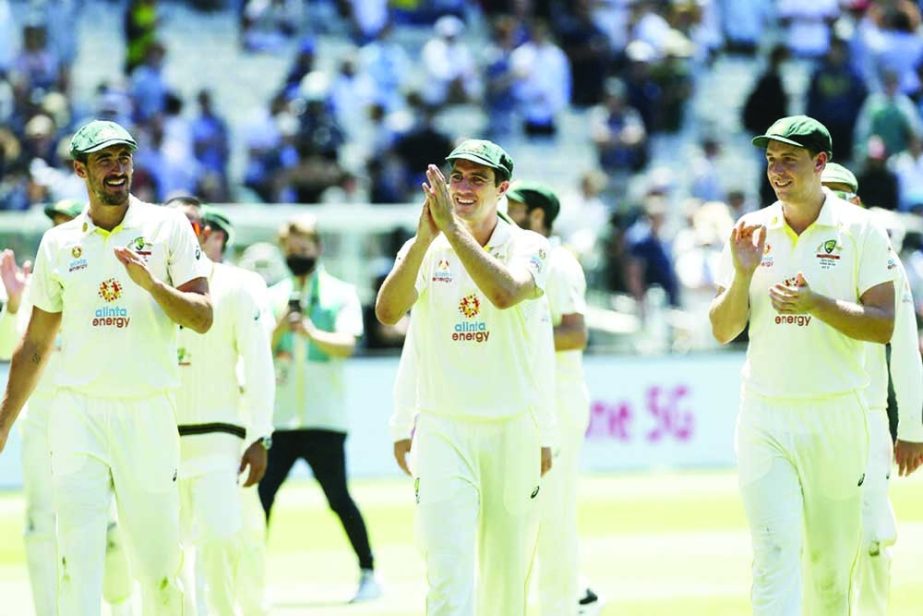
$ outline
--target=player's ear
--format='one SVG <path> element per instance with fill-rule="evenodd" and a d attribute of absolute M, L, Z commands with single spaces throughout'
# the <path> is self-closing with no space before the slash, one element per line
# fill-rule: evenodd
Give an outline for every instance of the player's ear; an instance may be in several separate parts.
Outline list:
<path fill-rule="evenodd" d="M 818 175 L 821 174 L 826 166 L 827 162 L 829 162 L 828 158 L 828 154 L 825 152 L 819 152 L 815 159 L 815 170 Z"/>
<path fill-rule="evenodd" d="M 86 164 L 78 160 L 73 160 L 73 167 L 76 175 L 81 178 L 86 178 Z"/>

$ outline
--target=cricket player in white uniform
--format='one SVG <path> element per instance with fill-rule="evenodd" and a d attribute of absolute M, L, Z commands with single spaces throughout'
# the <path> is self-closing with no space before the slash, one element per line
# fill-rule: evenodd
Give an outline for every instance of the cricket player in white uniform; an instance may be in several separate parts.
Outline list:
<path fill-rule="evenodd" d="M 542 513 L 538 544 L 538 584 L 541 613 L 547 616 L 563 616 L 576 614 L 598 600 L 595 593 L 587 592 L 583 598 L 578 596 L 577 486 L 579 477 L 579 455 L 589 421 L 589 394 L 583 373 L 582 354 L 589 338 L 584 316 L 586 311 L 586 281 L 582 267 L 572 253 L 562 245 L 559 238 L 550 234 L 560 209 L 559 199 L 550 188 L 538 183 L 516 182 L 507 190 L 508 216 L 520 226 L 547 237 L 551 245 L 546 293 L 551 313 L 555 354 L 556 415 L 560 438 L 559 445 L 553 452 L 553 469 L 543 481 Z"/>
<path fill-rule="evenodd" d="M 893 333 L 895 297 L 888 239 L 866 212 L 824 191 L 820 178 L 833 146 L 827 129 L 811 117 L 793 116 L 780 119 L 752 143 L 766 148 L 767 176 L 779 199 L 771 206 L 745 216 L 735 225 L 724 254 L 710 314 L 713 333 L 721 344 L 732 340 L 749 324 L 749 346 L 742 376 L 742 398 L 736 438 L 740 486 L 753 540 L 752 601 L 754 614 L 849 614 L 853 590 L 853 571 L 861 540 L 861 490 L 868 456 L 867 409 L 863 391 L 869 380 L 864 365 L 865 342 L 886 343 Z M 802 576 L 802 551 L 806 570 Z"/>
<path fill-rule="evenodd" d="M 888 495 L 888 488 L 895 451 L 889 426 L 888 392 L 889 378 L 894 390 L 898 416 L 898 440 L 897 453 L 900 474 L 911 474 L 919 465 L 923 447 L 923 364 L 919 351 L 913 299 L 903 266 L 893 245 L 888 267 L 894 273 L 894 285 L 898 293 L 895 311 L 895 329 L 888 346 L 871 343 L 866 344 L 866 368 L 871 383 L 864 393 L 868 404 L 869 456 L 865 480 L 862 487 L 862 501 L 863 539 L 858 560 L 858 613 L 864 616 L 886 616 L 889 612 L 891 549 L 897 538 L 896 522 Z M 839 197 L 857 205 L 862 206 L 857 179 L 851 171 L 835 163 L 827 163 L 821 177 L 823 185 Z"/>
<path fill-rule="evenodd" d="M 26 509 L 25 548 L 36 616 L 54 616 L 57 612 L 57 549 L 55 535 L 55 513 L 53 503 L 51 461 L 48 437 L 48 420 L 54 393 L 51 382 L 56 369 L 57 353 L 53 353 L 49 361 L 49 368 L 40 378 L 23 412 L 20 422 L 22 437 L 22 460 Z M 27 328 L 32 309 L 29 290 L 32 266 L 26 263 L 21 270 L 17 267 L 13 250 L 6 249 L 0 255 L 0 274 L 8 301 L 0 312 L 0 359 L 8 361 Z M 107 530 L 103 594 L 114 616 L 131 615 L 132 582 L 120 532 L 114 520 L 110 520 Z M 84 204 L 75 200 L 63 200 L 46 207 L 44 211 L 55 226 L 73 219 L 83 211 Z M 55 341 L 55 351 L 59 350 L 60 336 Z"/>
<path fill-rule="evenodd" d="M 11 425 L 32 391 L 51 352 L 59 327 L 63 336 L 53 385 L 57 389 L 49 420 L 59 560 L 59 612 L 62 616 L 100 614 L 106 530 L 113 492 L 132 568 L 140 583 L 145 614 L 183 614 L 178 486 L 179 441 L 171 392 L 178 384 L 176 324 L 204 333 L 213 321 L 204 261 L 189 224 L 179 212 L 143 203 L 130 195 L 135 141 L 124 128 L 113 122 L 93 121 L 81 127 L 70 141 L 75 173 L 87 183 L 89 208 L 72 221 L 46 231 L 39 246 L 31 288 L 33 309 L 28 329 L 12 359 L 6 393 L 0 406 L 0 447 L 5 444 Z"/>
<path fill-rule="evenodd" d="M 376 300 L 376 315 L 383 323 L 394 324 L 412 307 L 412 339 L 416 365 L 416 424 L 411 444 L 410 433 L 395 443 L 395 455 L 400 459 L 412 450 L 418 508 L 418 532 L 427 572 L 426 614 L 433 615 L 520 615 L 525 614 L 528 578 L 535 548 L 539 508 L 540 476 L 551 467 L 551 447 L 556 437 L 554 415 L 540 399 L 542 388 L 534 368 L 534 335 L 528 330 L 541 320 L 534 315 L 548 304 L 532 301 L 544 294 L 549 246 L 546 239 L 497 217 L 498 200 L 507 190 L 514 163 L 501 147 L 489 141 L 466 140 L 446 157 L 452 166 L 448 181 L 437 166 L 429 165 L 423 187 L 425 198 L 416 235 L 404 245 Z M 479 587 L 475 590 L 476 561 Z"/>
<path fill-rule="evenodd" d="M 263 477 L 271 440 L 275 378 L 265 317 L 258 300 L 238 268 L 208 259 L 210 269 L 208 280 L 214 315 L 212 327 L 203 335 L 181 328 L 178 337 L 178 362 L 180 367 L 181 385 L 177 395 L 177 418 L 181 440 L 180 490 L 181 496 L 181 518 L 188 554 L 193 551 L 203 574 L 205 597 L 196 597 L 200 614 L 235 614 L 240 604 L 237 572 L 244 545 L 244 518 L 237 476 L 250 468 L 244 486 L 253 486 Z M 211 237 L 205 226 L 208 206 L 182 205 L 183 199 L 174 200 L 189 221 L 203 248 Z M 247 388 L 242 388 L 237 373 L 239 363 Z"/>
<path fill-rule="evenodd" d="M 266 519 L 256 484 L 240 487 L 241 506 L 243 521 L 242 546 L 237 565 L 236 588 L 238 602 L 242 616 L 266 616 L 269 612 L 266 590 Z M 224 211 L 214 207 L 207 207 L 202 212 L 203 227 L 201 231 L 200 243 L 205 254 L 215 263 L 223 263 L 227 246 L 234 241 L 234 227 Z M 259 273 L 238 266 L 234 271 L 258 303 L 261 314 L 260 321 L 267 331 L 267 338 L 271 339 L 275 324 L 267 283 Z M 246 374 L 240 361 L 237 372 L 242 391 L 247 391 Z M 250 424 L 248 433 L 256 435 L 261 434 L 260 429 Z M 247 396 L 241 396 L 242 406 Z"/>

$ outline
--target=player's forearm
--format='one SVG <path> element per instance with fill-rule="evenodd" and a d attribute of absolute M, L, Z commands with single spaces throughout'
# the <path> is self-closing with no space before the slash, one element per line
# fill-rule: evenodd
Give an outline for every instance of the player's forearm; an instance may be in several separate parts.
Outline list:
<path fill-rule="evenodd" d="M 923 442 L 923 364 L 917 343 L 917 335 L 916 322 L 911 309 L 899 310 L 894 333 L 891 342 L 891 352 L 889 368 L 895 395 L 898 413 L 898 439 L 910 442 Z"/>
<path fill-rule="evenodd" d="M 181 326 L 201 334 L 205 333 L 210 329 L 213 319 L 213 310 L 209 296 L 205 294 L 181 291 L 160 281 L 156 281 L 150 290 L 151 295 L 171 320 Z"/>
<path fill-rule="evenodd" d="M 554 346 L 556 351 L 585 350 L 588 340 L 588 331 L 585 324 L 568 324 L 562 323 L 554 328 Z"/>
<path fill-rule="evenodd" d="M 730 287 L 724 289 L 712 302 L 709 312 L 713 335 L 719 343 L 725 344 L 735 339 L 745 328 L 749 319 L 749 295 L 750 277 L 735 276 Z"/>
<path fill-rule="evenodd" d="M 419 270 L 430 244 L 416 238 L 404 257 L 396 263 L 379 290 L 376 300 L 375 307 L 376 318 L 382 323 L 388 325 L 394 325 L 410 310 L 417 297 L 415 285 Z"/>
<path fill-rule="evenodd" d="M 16 349 L 21 336 L 18 326 L 18 314 L 12 313 L 8 311 L 5 305 L 0 314 L 0 359 L 5 361 L 10 359 Z"/>
<path fill-rule="evenodd" d="M 50 354 L 54 350 L 51 342 L 45 344 L 37 342 L 28 338 L 24 338 L 12 357 L 6 389 L 3 398 L 0 402 L 0 431 L 8 432 L 23 407 L 34 389 Z"/>
<path fill-rule="evenodd" d="M 325 353 L 333 357 L 344 358 L 351 356 L 355 352 L 356 346 L 356 338 L 351 334 L 324 331 L 313 327 L 310 331 L 309 336 L 312 342 Z"/>
<path fill-rule="evenodd" d="M 443 232 L 455 251 L 470 277 L 493 305 L 501 309 L 510 308 L 525 300 L 534 298 L 536 294 L 535 282 L 529 274 L 517 277 L 508 269 L 482 247 L 464 225 L 457 222 Z"/>
<path fill-rule="evenodd" d="M 893 307 L 889 309 L 872 306 L 865 306 L 861 304 L 826 297 L 822 295 L 816 294 L 815 303 L 810 312 L 814 316 L 846 336 L 859 340 L 885 344 L 891 340 L 894 326 L 894 312 Z"/>

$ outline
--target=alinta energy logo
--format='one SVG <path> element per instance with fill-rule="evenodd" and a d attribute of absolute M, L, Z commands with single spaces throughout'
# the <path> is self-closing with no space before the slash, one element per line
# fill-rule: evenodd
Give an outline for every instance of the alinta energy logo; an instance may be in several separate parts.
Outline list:
<path fill-rule="evenodd" d="M 118 329 L 128 327 L 130 319 L 127 309 L 123 307 L 107 305 L 97 309 L 91 322 L 93 327 L 114 327 Z M 123 289 L 122 285 L 116 278 L 110 278 L 99 283 L 98 296 L 106 302 L 110 304 L 121 298 Z"/>
<path fill-rule="evenodd" d="M 485 321 L 474 320 L 480 314 L 481 301 L 474 292 L 463 297 L 460 301 L 458 307 L 459 312 L 464 316 L 466 320 L 458 322 L 454 325 L 454 329 L 452 336 L 452 341 L 473 342 L 480 343 L 488 341 L 490 332 Z"/>
<path fill-rule="evenodd" d="M 449 283 L 453 281 L 453 276 L 449 262 L 446 258 L 441 258 L 438 262 L 431 281 Z"/>

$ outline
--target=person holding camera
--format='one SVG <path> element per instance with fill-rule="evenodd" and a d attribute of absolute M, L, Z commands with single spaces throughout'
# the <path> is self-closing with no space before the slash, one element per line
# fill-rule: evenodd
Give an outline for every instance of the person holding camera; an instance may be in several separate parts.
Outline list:
<path fill-rule="evenodd" d="M 276 493 L 298 459 L 305 459 L 322 489 L 331 508 L 339 518 L 359 561 L 360 583 L 352 602 L 377 598 L 382 593 L 374 573 L 374 562 L 364 519 L 348 491 L 345 455 L 345 442 L 348 430 L 345 399 L 344 360 L 352 355 L 363 332 L 362 309 L 355 287 L 330 275 L 319 263 L 321 244 L 315 216 L 303 213 L 285 223 L 280 230 L 278 239 L 291 275 L 270 288 L 271 302 L 277 321 L 272 340 L 277 386 L 274 418 L 275 430 L 266 473 L 258 489 L 268 522 Z"/>

